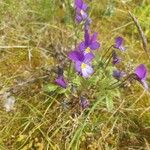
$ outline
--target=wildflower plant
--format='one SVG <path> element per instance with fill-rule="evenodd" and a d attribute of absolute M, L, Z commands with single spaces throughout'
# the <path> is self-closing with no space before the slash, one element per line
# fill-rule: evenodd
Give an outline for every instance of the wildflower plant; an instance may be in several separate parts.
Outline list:
<path fill-rule="evenodd" d="M 135 34 L 134 25 L 127 16 L 127 11 L 133 9 L 134 14 L 140 19 L 146 34 L 150 31 L 146 23 L 149 15 L 149 6 L 144 0 L 140 3 L 132 2 L 122 5 L 120 1 L 111 0 L 107 1 L 91 0 L 83 0 L 51 1 L 47 0 L 35 2 L 30 0 L 19 3 L 15 0 L 13 2 L 7 1 L 1 3 L 1 44 L 0 48 L 1 52 L 0 73 L 0 95 L 1 101 L 0 105 L 1 131 L 0 149 L 4 150 L 11 149 L 59 149 L 63 150 L 98 149 L 149 149 L 150 129 L 150 111 L 149 74 L 149 68 L 150 64 L 144 64 L 146 60 L 138 38 L 138 34 Z M 109 3 L 113 3 L 117 7 L 115 15 L 109 15 L 105 13 L 106 7 Z M 129 5 L 131 7 L 122 7 Z M 148 47 L 147 44 L 147 50 L 149 55 Z M 143 31 L 140 35 L 143 36 Z"/>
<path fill-rule="evenodd" d="M 60 94 L 64 94 L 68 97 L 75 94 L 74 93 L 71 88 L 74 87 L 77 96 L 79 100 L 78 102 L 82 108 L 88 109 L 88 107 L 92 107 L 96 101 L 101 101 L 100 105 L 107 106 L 108 111 L 113 110 L 113 101 L 116 97 L 119 98 L 120 94 L 119 90 L 124 87 L 126 82 L 130 82 L 132 80 L 137 80 L 146 89 L 148 89 L 148 86 L 146 82 L 147 72 L 145 65 L 139 65 L 136 69 L 131 71 L 132 72 L 127 72 L 124 66 L 122 58 L 117 54 L 122 52 L 124 56 L 126 51 L 125 44 L 124 40 L 122 36 L 114 37 L 114 41 L 107 50 L 101 46 L 100 42 L 98 38 L 98 32 L 92 33 L 90 27 L 92 20 L 89 16 L 88 12 L 90 8 L 83 0 L 74 0 L 74 9 L 75 15 L 74 22 L 76 25 L 75 36 L 80 37 L 81 36 L 76 34 L 83 32 L 81 39 L 79 38 L 78 41 L 75 41 L 74 49 L 71 50 L 68 54 L 68 59 L 71 65 L 67 68 L 63 68 L 66 72 L 64 76 L 63 71 L 59 71 L 62 73 L 58 73 L 55 83 L 62 88 L 64 88 Z M 79 24 L 83 27 L 78 28 Z M 70 96 L 66 95 L 67 91 Z M 93 92 L 93 91 L 94 89 L 97 89 Z"/>

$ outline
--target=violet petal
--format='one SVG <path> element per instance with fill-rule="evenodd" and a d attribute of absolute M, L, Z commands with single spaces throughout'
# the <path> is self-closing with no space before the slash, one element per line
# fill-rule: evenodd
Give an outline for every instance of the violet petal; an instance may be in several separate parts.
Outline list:
<path fill-rule="evenodd" d="M 63 76 L 59 76 L 61 77 L 58 77 L 55 81 L 58 85 L 64 88 L 68 87 L 67 86 L 66 82 L 65 81 Z"/>
<path fill-rule="evenodd" d="M 147 70 L 144 64 L 140 64 L 140 65 L 136 67 L 135 72 L 135 73 L 141 81 L 143 78 L 145 80 L 147 76 Z"/>
<path fill-rule="evenodd" d="M 96 31 L 91 38 L 91 43 L 97 40 L 98 33 Z"/>
<path fill-rule="evenodd" d="M 83 3 L 82 6 L 82 10 L 86 11 L 88 7 L 87 4 Z"/>
<path fill-rule="evenodd" d="M 91 50 L 95 50 L 99 48 L 100 47 L 100 43 L 96 41 L 90 44 L 92 45 L 89 46 Z"/>
<path fill-rule="evenodd" d="M 78 61 L 82 61 L 84 59 L 84 55 L 81 53 L 75 50 L 73 51 L 71 51 L 68 56 L 68 58 L 75 62 Z"/>
<path fill-rule="evenodd" d="M 124 39 L 122 37 L 118 37 L 115 39 L 115 43 L 114 47 L 121 50 L 122 51 L 126 50 L 125 49 L 123 45 Z"/>
<path fill-rule="evenodd" d="M 82 0 L 75 0 L 75 6 L 81 8 L 82 8 L 83 2 Z"/>
<path fill-rule="evenodd" d="M 87 53 L 84 57 L 84 61 L 82 62 L 86 63 L 90 63 L 94 57 L 95 57 L 93 53 Z"/>
<path fill-rule="evenodd" d="M 81 73 L 81 66 L 82 62 L 78 61 L 76 62 L 75 63 L 75 68 L 77 72 Z"/>
<path fill-rule="evenodd" d="M 85 42 L 83 40 L 79 45 L 79 49 L 80 51 L 84 51 L 86 49 Z"/>
<path fill-rule="evenodd" d="M 81 16 L 77 14 L 75 18 L 78 23 L 79 23 L 83 20 Z"/>
<path fill-rule="evenodd" d="M 92 67 L 90 65 L 84 64 L 86 65 L 85 68 L 82 68 L 83 62 L 81 66 L 82 69 L 82 73 L 83 77 L 87 78 L 92 75 L 94 71 Z"/>

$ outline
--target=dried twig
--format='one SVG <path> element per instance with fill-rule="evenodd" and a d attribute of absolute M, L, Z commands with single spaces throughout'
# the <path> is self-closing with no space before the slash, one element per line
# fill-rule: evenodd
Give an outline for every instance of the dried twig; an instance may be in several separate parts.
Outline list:
<path fill-rule="evenodd" d="M 14 93 L 18 92 L 19 89 L 20 91 L 20 87 L 25 87 L 32 83 L 33 83 L 41 79 L 45 79 L 48 78 L 49 75 L 46 75 L 41 77 L 31 78 L 31 79 L 24 82 L 18 84 L 10 88 L 9 91 L 12 91 Z"/>
<path fill-rule="evenodd" d="M 28 48 L 30 46 L 21 46 L 18 45 L 14 46 L 0 46 L 0 49 L 6 49 L 19 48 Z"/>
<path fill-rule="evenodd" d="M 3 96 L 5 92 L 9 92 L 13 93 L 13 94 L 18 92 L 19 91 L 23 89 L 21 88 L 24 88 L 28 86 L 30 85 L 28 84 L 31 84 L 39 80 L 48 78 L 49 76 L 50 75 L 46 75 L 44 76 L 32 78 L 24 82 L 18 84 L 9 88 L 8 88 L 2 92 L 0 92 L 0 96 Z"/>
<path fill-rule="evenodd" d="M 134 15 L 129 11 L 129 14 L 134 22 L 134 23 L 136 26 L 140 35 L 142 42 L 143 48 L 150 62 L 150 57 L 148 53 L 148 45 L 147 47 L 148 43 L 147 45 L 147 39 L 138 21 Z"/>

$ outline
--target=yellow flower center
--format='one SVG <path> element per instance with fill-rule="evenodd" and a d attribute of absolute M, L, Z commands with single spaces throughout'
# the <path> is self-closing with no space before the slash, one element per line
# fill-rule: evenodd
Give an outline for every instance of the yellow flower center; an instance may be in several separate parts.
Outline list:
<path fill-rule="evenodd" d="M 90 48 L 88 46 L 85 51 L 86 53 L 90 53 Z"/>
<path fill-rule="evenodd" d="M 81 68 L 84 69 L 86 68 L 86 64 L 84 63 L 82 63 Z"/>

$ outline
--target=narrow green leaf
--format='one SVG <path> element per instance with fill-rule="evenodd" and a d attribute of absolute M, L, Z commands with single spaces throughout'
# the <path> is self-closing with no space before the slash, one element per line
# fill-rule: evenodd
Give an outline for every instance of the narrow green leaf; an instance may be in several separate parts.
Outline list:
<path fill-rule="evenodd" d="M 108 111 L 112 111 L 113 107 L 113 102 L 112 98 L 108 97 L 106 97 L 106 104 Z"/>

